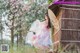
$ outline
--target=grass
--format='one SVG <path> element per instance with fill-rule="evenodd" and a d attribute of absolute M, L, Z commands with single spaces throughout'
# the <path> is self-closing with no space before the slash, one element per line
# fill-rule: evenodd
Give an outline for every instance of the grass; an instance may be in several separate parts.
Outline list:
<path fill-rule="evenodd" d="M 27 45 L 19 45 L 17 48 L 16 44 L 13 48 L 13 49 L 10 47 L 8 52 L 1 52 L 1 51 L 0 49 L 0 53 L 44 53 L 44 51 L 43 50 L 37 49 L 34 47 Z M 46 51 L 45 53 L 47 53 Z"/>
<path fill-rule="evenodd" d="M 13 47 L 13 51 L 11 47 L 9 48 L 9 52 L 1 52 L 1 51 L 0 49 L 0 53 L 48 53 L 48 51 L 43 52 L 45 51 L 44 50 L 36 49 L 36 48 L 29 45 L 19 45 L 17 48 L 17 45 L 14 45 Z M 64 52 L 60 46 L 59 49 L 57 53 L 79 53 L 80 51 L 80 50 L 77 51 L 76 49 L 71 51 L 72 50 L 65 50 Z M 68 46 L 71 47 L 71 46 L 72 45 Z M 73 44 L 73 46 L 74 46 L 74 45 Z M 69 49 L 69 48 L 68 47 L 68 49 Z"/>

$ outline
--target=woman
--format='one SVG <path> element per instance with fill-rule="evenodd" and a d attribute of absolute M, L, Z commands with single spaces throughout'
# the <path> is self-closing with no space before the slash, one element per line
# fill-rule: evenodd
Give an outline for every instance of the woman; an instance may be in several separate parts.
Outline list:
<path fill-rule="evenodd" d="M 33 43 L 34 46 L 38 48 L 44 49 L 48 49 L 51 44 L 50 35 L 50 30 L 51 26 L 49 16 L 48 18 L 48 14 L 46 14 L 45 17 L 45 21 L 41 22 L 40 22 L 39 26 L 40 30 L 36 32 L 34 36 L 32 37 Z"/>

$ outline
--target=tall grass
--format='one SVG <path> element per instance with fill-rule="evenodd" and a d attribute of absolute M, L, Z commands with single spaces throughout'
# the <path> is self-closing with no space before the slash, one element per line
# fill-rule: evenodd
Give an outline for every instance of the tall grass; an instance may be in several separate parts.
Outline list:
<path fill-rule="evenodd" d="M 14 45 L 12 48 L 10 45 L 9 52 L 1 52 L 1 51 L 0 49 L 0 53 L 44 53 L 44 51 L 45 50 L 41 50 L 29 45 L 18 45 L 18 48 L 17 45 Z M 45 53 L 47 53 L 47 51 L 45 51 Z"/>

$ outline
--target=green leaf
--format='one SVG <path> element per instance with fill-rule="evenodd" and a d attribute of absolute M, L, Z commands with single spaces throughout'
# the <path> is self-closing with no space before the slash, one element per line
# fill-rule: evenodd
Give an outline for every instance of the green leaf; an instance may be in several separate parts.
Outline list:
<path fill-rule="evenodd" d="M 48 2 L 49 4 L 53 2 L 53 0 L 48 0 Z"/>

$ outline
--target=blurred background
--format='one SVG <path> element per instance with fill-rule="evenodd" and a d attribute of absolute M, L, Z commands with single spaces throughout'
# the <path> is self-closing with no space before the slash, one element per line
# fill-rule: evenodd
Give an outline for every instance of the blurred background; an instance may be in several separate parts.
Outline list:
<path fill-rule="evenodd" d="M 9 52 L 7 53 L 36 53 L 37 52 L 42 53 L 38 51 L 40 51 L 41 50 L 37 51 L 36 52 L 37 48 L 36 50 L 35 48 L 31 46 L 26 44 L 25 41 L 26 43 L 26 37 L 32 23 L 37 19 L 39 19 L 41 21 L 45 20 L 44 19 L 45 13 L 47 12 L 48 6 L 52 1 L 53 0 L 0 0 L 0 45 L 4 44 L 8 44 L 10 48 Z M 4 53 L 6 53 L 5 51 Z M 1 47 L 0 49 L 1 50 Z M 0 52 L 1 53 L 1 51 Z"/>

